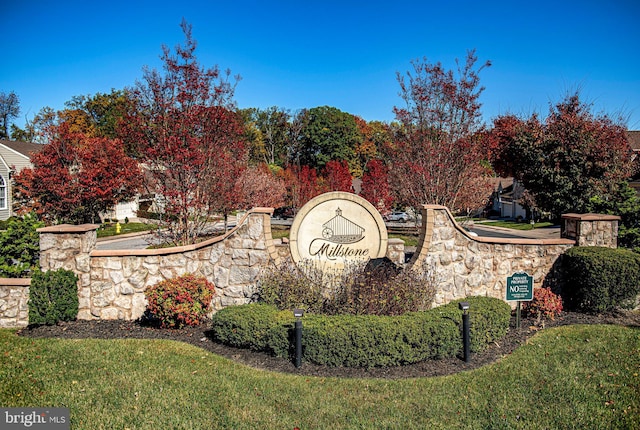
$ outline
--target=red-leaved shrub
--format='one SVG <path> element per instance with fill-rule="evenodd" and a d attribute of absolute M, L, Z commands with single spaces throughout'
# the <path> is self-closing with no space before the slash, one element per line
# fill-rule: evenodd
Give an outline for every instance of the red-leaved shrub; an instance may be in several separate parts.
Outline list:
<path fill-rule="evenodd" d="M 552 320 L 561 313 L 563 309 L 562 298 L 558 295 L 554 293 L 548 288 L 536 288 L 534 292 L 533 300 L 525 303 L 524 310 L 527 315 L 536 316 L 539 318 L 544 317 L 552 319 Z"/>
<path fill-rule="evenodd" d="M 203 277 L 197 277 L 191 273 L 179 277 L 166 280 L 148 288 L 145 293 L 148 303 L 147 310 L 151 319 L 156 320 L 164 328 L 179 328 L 185 325 L 197 325 L 205 318 L 215 291 L 214 284 Z"/>

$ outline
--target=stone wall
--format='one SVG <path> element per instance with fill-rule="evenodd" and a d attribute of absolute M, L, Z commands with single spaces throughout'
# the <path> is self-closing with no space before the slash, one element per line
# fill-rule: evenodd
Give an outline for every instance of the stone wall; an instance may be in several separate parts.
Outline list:
<path fill-rule="evenodd" d="M 0 328 L 10 327 L 11 328 L 28 326 L 28 306 L 29 290 L 31 279 L 14 279 L 0 278 Z"/>
<path fill-rule="evenodd" d="M 95 250 L 97 225 L 89 224 L 77 226 L 63 225 L 39 229 L 41 250 L 40 263 L 43 271 L 63 268 L 74 271 L 78 277 L 79 319 L 138 319 L 146 308 L 145 289 L 163 280 L 189 273 L 204 276 L 216 286 L 216 296 L 211 310 L 249 302 L 262 269 L 272 263 L 278 264 L 291 256 L 287 244 L 278 245 L 271 236 L 270 208 L 256 208 L 249 212 L 226 234 L 195 245 L 153 250 Z M 544 240 L 532 239 L 501 239 L 472 236 L 457 223 L 446 207 L 427 205 L 423 207 L 423 224 L 418 246 L 408 266 L 426 264 L 434 269 L 438 286 L 435 305 L 445 304 L 452 300 L 471 295 L 490 296 L 505 299 L 506 278 L 519 271 L 525 271 L 534 277 L 535 287 L 539 287 L 553 277 L 557 260 L 566 250 L 575 245 L 616 247 L 618 217 L 588 214 L 584 215 L 570 214 L 566 216 L 561 238 Z M 0 327 L 20 327 L 28 324 L 28 300 L 30 279 L 0 279 Z M 389 238 L 386 256 L 398 264 L 404 264 L 404 242 Z"/>
<path fill-rule="evenodd" d="M 69 226 L 56 226 L 39 229 L 41 237 L 41 266 L 43 271 L 61 268 L 72 270 L 79 276 L 79 319 L 137 319 L 143 314 L 147 304 L 144 294 L 146 288 L 161 281 L 189 273 L 205 277 L 216 285 L 216 295 L 212 305 L 214 309 L 248 302 L 253 293 L 253 287 L 262 269 L 271 261 L 280 261 L 271 236 L 270 217 L 272 210 L 267 208 L 258 208 L 249 212 L 240 220 L 235 228 L 222 236 L 194 245 L 152 250 L 95 250 L 97 225 Z"/>
<path fill-rule="evenodd" d="M 434 305 L 445 304 L 455 299 L 473 295 L 488 296 L 505 299 L 506 295 L 506 278 L 516 272 L 523 271 L 534 277 L 535 287 L 541 287 L 553 269 L 558 257 L 575 244 L 574 240 L 563 238 L 543 240 L 537 239 L 503 239 L 471 236 L 466 230 L 459 225 L 446 207 L 434 205 L 425 205 L 423 209 L 423 222 L 420 240 L 417 250 L 409 264 L 414 265 L 424 264 L 434 269 L 438 287 Z"/>

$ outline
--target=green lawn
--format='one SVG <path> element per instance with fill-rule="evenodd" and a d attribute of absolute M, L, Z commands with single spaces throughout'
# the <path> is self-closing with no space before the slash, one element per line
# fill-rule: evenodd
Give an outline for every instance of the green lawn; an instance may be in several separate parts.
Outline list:
<path fill-rule="evenodd" d="M 412 246 L 414 247 L 418 245 L 418 235 L 401 234 L 389 233 L 387 238 L 395 238 L 403 240 L 405 244 L 405 246 Z"/>
<path fill-rule="evenodd" d="M 402 380 L 342 379 L 286 375 L 253 369 L 230 361 L 193 346 L 172 341 L 128 340 L 66 340 L 21 338 L 10 330 L 0 330 L 0 404 L 6 407 L 35 406 L 70 407 L 73 429 L 295 429 L 450 429 L 454 428 L 553 429 L 640 428 L 640 329 L 617 326 L 568 326 L 544 330 L 519 349 L 496 364 L 451 376 Z"/>

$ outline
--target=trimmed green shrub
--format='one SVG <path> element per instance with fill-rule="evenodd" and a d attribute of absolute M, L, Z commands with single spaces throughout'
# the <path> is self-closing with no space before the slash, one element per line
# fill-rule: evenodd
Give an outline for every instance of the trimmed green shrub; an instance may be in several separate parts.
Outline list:
<path fill-rule="evenodd" d="M 293 314 L 288 311 L 280 311 L 271 305 L 254 303 L 245 305 L 226 307 L 216 312 L 213 316 L 211 322 L 215 340 L 225 344 L 240 348 L 245 348 L 257 351 L 279 351 L 279 355 L 284 355 L 281 351 L 288 352 L 288 336 L 286 327 L 277 335 L 273 336 L 272 331 L 278 332 L 280 325 L 287 326 L 293 323 Z M 277 339 L 280 335 L 284 339 Z M 278 346 L 279 341 L 284 344 Z"/>
<path fill-rule="evenodd" d="M 398 316 L 354 315 L 323 315 L 307 314 L 303 320 L 303 359 L 318 364 L 333 366 L 364 367 L 391 366 L 415 363 L 424 360 L 455 356 L 462 350 L 461 330 L 462 314 L 456 301 L 447 305 L 421 312 L 413 312 Z M 262 351 L 285 357 L 292 355 L 292 337 L 294 318 L 291 311 L 278 311 L 275 307 L 264 304 L 252 304 L 224 308 L 212 317 L 212 331 L 216 340 L 232 346 Z M 471 351 L 478 352 L 505 335 L 508 329 L 511 310 L 509 305 L 498 299 L 481 297 L 471 297 L 466 299 L 470 304 L 471 340 Z"/>
<path fill-rule="evenodd" d="M 573 247 L 562 256 L 562 265 L 565 278 L 565 283 L 562 293 L 564 301 L 571 309 L 587 312 L 596 313 L 609 311 L 617 307 L 632 308 L 640 292 L 640 255 L 629 250 L 598 247 Z"/>
<path fill-rule="evenodd" d="M 28 311 L 30 324 L 39 325 L 54 325 L 61 321 L 69 321 L 73 320 L 77 317 L 79 304 L 78 297 L 77 276 L 71 271 L 63 269 L 44 272 L 37 270 L 33 273 L 29 290 Z"/>
<path fill-rule="evenodd" d="M 460 350 L 461 346 L 459 322 L 461 318 L 457 309 L 449 306 L 444 309 L 406 314 L 398 317 L 386 316 L 361 315 L 319 316 L 305 317 L 303 336 L 303 358 L 313 363 L 332 366 L 361 367 L 392 366 L 413 363 L 429 359 L 453 356 Z"/>
<path fill-rule="evenodd" d="M 459 302 L 464 301 L 469 302 L 471 352 L 480 352 L 484 350 L 491 344 L 505 336 L 508 330 L 511 317 L 511 308 L 509 304 L 499 299 L 488 297 L 475 296 L 451 302 L 448 306 L 454 306 L 457 308 Z"/>
<path fill-rule="evenodd" d="M 145 295 L 148 301 L 147 309 L 150 319 L 158 322 L 162 328 L 179 328 L 185 325 L 198 325 L 207 315 L 211 301 L 215 293 L 215 286 L 204 277 L 197 277 L 192 274 L 186 274 L 179 277 L 162 281 L 146 290 Z"/>

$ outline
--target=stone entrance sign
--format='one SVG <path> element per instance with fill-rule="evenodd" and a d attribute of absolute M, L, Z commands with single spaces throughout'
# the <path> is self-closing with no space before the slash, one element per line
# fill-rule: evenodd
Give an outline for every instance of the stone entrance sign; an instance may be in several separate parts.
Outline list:
<path fill-rule="evenodd" d="M 352 193 L 340 192 L 329 192 L 316 197 L 303 206 L 293 221 L 290 233 L 290 248 L 292 257 L 295 263 L 306 260 L 317 262 L 322 269 L 340 269 L 350 261 L 354 261 L 381 258 L 386 255 L 388 238 L 386 227 L 380 213 L 366 200 Z"/>

